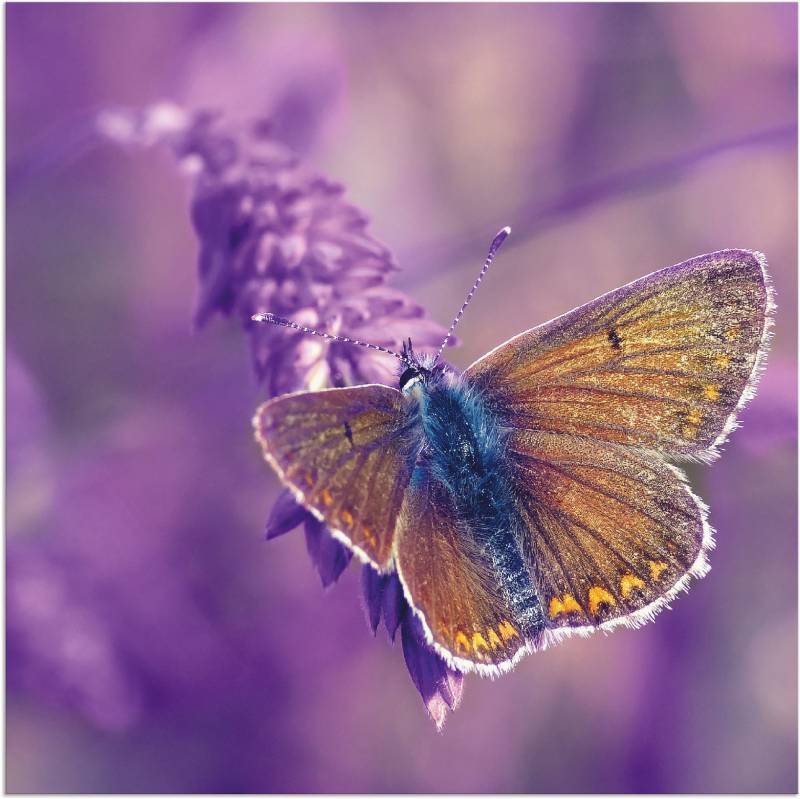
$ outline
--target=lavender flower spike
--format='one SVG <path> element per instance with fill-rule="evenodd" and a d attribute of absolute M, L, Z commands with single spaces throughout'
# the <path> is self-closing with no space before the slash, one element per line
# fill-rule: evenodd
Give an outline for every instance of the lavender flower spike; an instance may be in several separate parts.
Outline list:
<path fill-rule="evenodd" d="M 304 388 L 394 381 L 394 363 L 381 353 L 328 343 L 252 321 L 253 314 L 271 313 L 307 326 L 368 341 L 392 349 L 399 349 L 410 334 L 418 349 L 435 348 L 444 337 L 445 328 L 425 318 L 424 309 L 401 292 L 385 285 L 385 278 L 397 268 L 388 249 L 366 232 L 367 216 L 344 199 L 344 187 L 306 168 L 288 148 L 271 137 L 269 123 L 262 120 L 243 127 L 224 123 L 217 115 L 207 112 L 189 113 L 165 102 L 146 110 L 104 112 L 97 122 L 101 132 L 116 143 L 127 145 L 165 144 L 173 150 L 185 172 L 193 176 L 195 184 L 190 216 L 200 241 L 199 264 L 200 292 L 194 319 L 199 327 L 216 313 L 236 316 L 249 334 L 254 367 L 270 397 Z"/>
<path fill-rule="evenodd" d="M 332 335 L 341 335 L 398 351 L 410 335 L 417 350 L 436 350 L 447 330 L 426 317 L 423 307 L 384 281 L 397 268 L 388 249 L 367 232 L 367 216 L 344 199 L 344 187 L 306 168 L 290 150 L 272 136 L 269 122 L 261 120 L 249 125 L 234 125 L 209 112 L 191 113 L 168 102 L 141 111 L 115 110 L 103 112 L 95 122 L 99 134 L 115 144 L 130 148 L 162 144 L 170 148 L 195 184 L 190 216 L 200 244 L 198 270 L 200 287 L 194 322 L 200 328 L 215 314 L 236 317 L 249 336 L 254 370 L 269 397 L 300 390 L 373 383 L 396 384 L 395 361 L 386 354 L 254 321 L 253 316 L 268 314 Z M 449 708 L 454 708 L 460 699 L 463 684 L 425 644 L 415 627 L 397 576 L 381 577 L 367 567 L 362 579 L 370 626 L 375 633 L 382 617 L 391 639 L 402 625 L 403 651 L 412 677 L 439 729 Z M 351 559 L 351 552 L 331 536 L 326 527 L 284 492 L 277 500 L 266 526 L 267 539 L 278 537 L 304 522 L 307 550 L 325 587 L 336 581 Z"/>

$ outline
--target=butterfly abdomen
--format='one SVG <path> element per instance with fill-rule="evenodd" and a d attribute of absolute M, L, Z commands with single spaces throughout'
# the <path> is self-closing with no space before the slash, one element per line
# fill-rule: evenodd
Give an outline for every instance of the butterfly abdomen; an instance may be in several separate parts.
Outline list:
<path fill-rule="evenodd" d="M 421 415 L 426 441 L 426 461 L 431 474 L 448 492 L 452 499 L 463 535 L 472 537 L 486 561 L 486 566 L 494 573 L 508 606 L 519 626 L 532 638 L 544 627 L 542 609 L 528 568 L 521 553 L 521 520 L 516 512 L 511 479 L 504 455 L 504 434 L 478 393 L 454 378 L 430 388 L 424 399 Z"/>

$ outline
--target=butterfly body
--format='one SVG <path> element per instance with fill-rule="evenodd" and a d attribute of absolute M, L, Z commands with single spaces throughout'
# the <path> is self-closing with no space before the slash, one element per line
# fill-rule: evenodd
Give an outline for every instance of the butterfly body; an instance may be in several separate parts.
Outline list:
<path fill-rule="evenodd" d="M 417 419 L 421 433 L 421 446 L 410 481 L 418 491 L 434 491 L 443 495 L 454 513 L 459 544 L 474 551 L 479 567 L 487 572 L 500 591 L 509 610 L 510 619 L 529 639 L 536 640 L 545 627 L 542 609 L 524 552 L 524 524 L 517 510 L 512 488 L 513 480 L 504 451 L 505 441 L 510 431 L 503 429 L 480 392 L 450 370 L 440 368 L 420 371 L 420 377 L 402 389 L 410 408 L 410 416 Z"/>
<path fill-rule="evenodd" d="M 371 385 L 293 394 L 267 401 L 256 413 L 253 426 L 266 458 L 297 499 L 365 562 L 381 572 L 396 571 L 410 606 L 420 619 L 430 644 L 453 668 L 493 675 L 510 668 L 521 655 L 568 637 L 621 626 L 636 627 L 649 620 L 708 569 L 708 554 L 715 544 L 706 509 L 672 459 L 712 461 L 736 423 L 736 414 L 752 396 L 766 353 L 775 306 L 763 255 L 745 250 L 723 250 L 658 271 L 510 339 L 456 375 L 434 359 L 403 350 L 399 388 Z"/>

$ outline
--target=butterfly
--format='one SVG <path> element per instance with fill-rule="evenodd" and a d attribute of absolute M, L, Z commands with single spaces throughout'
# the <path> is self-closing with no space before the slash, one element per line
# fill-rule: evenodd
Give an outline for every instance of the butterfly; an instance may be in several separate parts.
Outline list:
<path fill-rule="evenodd" d="M 736 424 L 736 414 L 752 396 L 765 358 L 775 305 L 763 254 L 733 249 L 706 254 L 651 274 L 514 337 L 482 356 L 460 374 L 441 363 L 440 355 L 509 229 L 505 227 L 494 240 L 485 264 L 437 355 L 416 355 L 409 339 L 400 352 L 315 331 L 267 314 L 254 318 L 389 352 L 401 361 L 398 389 L 377 384 L 288 394 L 260 405 L 253 422 L 265 459 L 301 504 L 329 527 L 332 535 L 380 573 L 396 570 L 409 604 L 422 623 L 427 641 L 452 668 L 492 675 L 510 669 L 521 656 L 571 636 L 644 624 L 709 569 L 708 554 L 715 544 L 705 505 L 693 492 L 674 460 L 712 461 Z"/>

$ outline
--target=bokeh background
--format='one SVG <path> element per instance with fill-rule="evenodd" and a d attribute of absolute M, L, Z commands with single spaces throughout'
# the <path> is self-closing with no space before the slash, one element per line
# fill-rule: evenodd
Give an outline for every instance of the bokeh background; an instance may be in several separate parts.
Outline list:
<path fill-rule="evenodd" d="M 533 5 L 11 5 L 6 5 L 7 233 L 6 469 L 7 621 L 6 787 L 10 791 L 618 792 L 793 792 L 797 790 L 797 577 L 796 498 L 797 10 L 795 4 Z M 251 441 L 249 419 L 260 397 L 241 330 L 222 319 L 193 335 L 196 243 L 187 216 L 189 189 L 168 152 L 100 146 L 85 133 L 90 115 L 108 106 L 142 107 L 163 99 L 222 110 L 236 120 L 270 113 L 280 136 L 319 169 L 342 181 L 404 268 L 393 281 L 448 325 L 499 226 L 510 223 L 515 230 L 459 330 L 463 344 L 450 358 L 461 367 L 509 336 L 657 268 L 726 246 L 761 249 L 768 257 L 780 301 L 774 345 L 761 389 L 718 463 L 689 469 L 695 489 L 709 502 L 718 540 L 710 575 L 647 628 L 575 641 L 527 659 L 498 682 L 468 678 L 463 704 L 437 735 L 407 675 L 400 651 L 366 629 L 354 564 L 333 588 L 323 593 L 298 531 L 266 544 L 261 532 L 278 487 Z"/>

